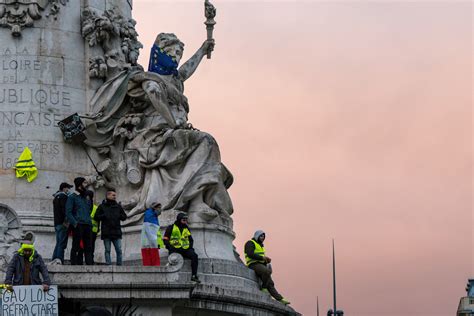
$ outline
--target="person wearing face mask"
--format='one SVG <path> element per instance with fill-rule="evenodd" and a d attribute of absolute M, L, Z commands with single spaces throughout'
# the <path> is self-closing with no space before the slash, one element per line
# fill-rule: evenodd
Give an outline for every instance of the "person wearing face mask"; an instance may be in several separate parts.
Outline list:
<path fill-rule="evenodd" d="M 144 218 L 141 235 L 141 245 L 142 261 L 144 266 L 160 266 L 159 248 L 160 249 L 164 248 L 164 244 L 162 238 L 160 230 L 159 221 L 158 217 L 161 213 L 161 204 L 157 202 L 152 204 L 152 206 L 145 211 Z"/>
<path fill-rule="evenodd" d="M 113 244 L 115 249 L 117 264 L 118 266 L 122 265 L 122 245 L 121 241 L 122 237 L 121 222 L 127 219 L 127 216 L 121 205 L 117 201 L 117 195 L 114 189 L 108 189 L 106 193 L 106 199 L 97 209 L 94 219 L 101 222 L 101 238 L 104 243 L 106 264 L 111 266 L 111 245 Z"/>
<path fill-rule="evenodd" d="M 34 245 L 28 242 L 24 242 L 21 246 L 19 250 L 14 254 L 9 264 L 7 269 L 4 283 L 7 285 L 7 290 L 13 290 L 12 286 L 21 285 L 42 285 L 44 291 L 48 291 L 51 284 L 51 282 L 47 268 L 41 256 L 35 250 Z"/>
<path fill-rule="evenodd" d="M 272 272 L 271 268 L 269 265 L 271 261 L 271 258 L 267 257 L 265 251 L 264 245 L 263 243 L 265 239 L 265 232 L 261 230 L 257 230 L 254 235 L 254 237 L 245 244 L 245 256 L 246 264 L 250 269 L 254 270 L 257 276 L 262 282 L 262 291 L 267 292 L 274 298 L 278 301 L 286 305 L 291 303 L 283 297 L 276 289 L 273 281 L 271 276 Z"/>
<path fill-rule="evenodd" d="M 195 252 L 193 248 L 193 239 L 191 233 L 187 224 L 188 216 L 184 213 L 179 213 L 175 222 L 167 228 L 165 234 L 163 238 L 165 244 L 170 254 L 175 252 L 181 254 L 184 258 L 191 259 L 191 264 L 192 274 L 191 281 L 199 283 L 201 282 L 197 275 L 198 263 L 198 256 Z"/>
<path fill-rule="evenodd" d="M 85 261 L 86 265 L 93 265 L 92 246 L 92 223 L 90 215 L 92 208 L 92 201 L 87 197 L 86 183 L 86 179 L 82 177 L 78 177 L 74 179 L 75 188 L 76 190 L 70 195 L 68 197 L 66 204 L 66 216 L 71 226 L 72 226 L 73 238 L 71 253 L 71 265 L 80 265 L 79 256 L 81 239 L 83 241 Z"/>

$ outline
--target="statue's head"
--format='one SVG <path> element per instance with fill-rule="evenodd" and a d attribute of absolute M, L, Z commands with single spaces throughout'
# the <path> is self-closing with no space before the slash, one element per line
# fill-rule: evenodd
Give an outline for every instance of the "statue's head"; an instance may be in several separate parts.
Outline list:
<path fill-rule="evenodd" d="M 161 33 L 157 36 L 154 44 L 164 51 L 167 55 L 171 56 L 179 65 L 179 63 L 183 55 L 184 49 L 184 43 L 179 40 L 175 34 L 169 33 Z"/>

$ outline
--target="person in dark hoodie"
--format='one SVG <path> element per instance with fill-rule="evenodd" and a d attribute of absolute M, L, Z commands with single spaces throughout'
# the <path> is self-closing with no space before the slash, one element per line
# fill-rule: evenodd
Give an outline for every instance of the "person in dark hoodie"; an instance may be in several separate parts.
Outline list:
<path fill-rule="evenodd" d="M 92 224 L 90 214 L 92 210 L 92 201 L 87 198 L 86 181 L 83 177 L 74 178 L 75 192 L 68 196 L 68 199 L 66 205 L 66 216 L 71 226 L 72 226 L 73 238 L 71 253 L 71 265 L 82 265 L 79 260 L 80 242 L 83 240 L 85 261 L 86 265 L 93 265 L 92 246 Z"/>
<path fill-rule="evenodd" d="M 113 244 L 115 249 L 118 266 L 122 265 L 122 255 L 121 240 L 122 236 L 121 223 L 119 222 L 126 220 L 127 216 L 121 205 L 116 202 L 117 195 L 114 189 L 109 189 L 106 194 L 106 198 L 97 209 L 94 219 L 101 222 L 101 238 L 104 243 L 106 264 L 111 266 L 111 244 Z"/>
<path fill-rule="evenodd" d="M 53 253 L 52 260 L 59 259 L 63 265 L 64 263 L 64 252 L 67 247 L 68 237 L 68 230 L 69 224 L 66 218 L 66 204 L 68 196 L 69 189 L 74 187 L 65 182 L 60 184 L 59 189 L 54 195 L 53 203 L 54 223 L 56 238 L 56 244 Z"/>
<path fill-rule="evenodd" d="M 265 253 L 265 249 L 263 243 L 265 239 L 265 232 L 261 230 L 257 230 L 254 235 L 254 237 L 245 244 L 245 256 L 246 264 L 250 269 L 254 270 L 257 276 L 261 279 L 262 283 L 262 291 L 267 292 L 274 298 L 278 301 L 286 305 L 291 303 L 283 297 L 276 289 L 273 281 L 271 275 L 272 271 L 269 265 L 271 258 L 267 257 Z"/>
<path fill-rule="evenodd" d="M 33 244 L 26 242 L 21 245 L 19 250 L 14 254 L 8 265 L 4 282 L 7 286 L 7 290 L 13 290 L 12 286 L 23 285 L 43 285 L 43 290 L 48 292 L 51 282 L 47 268 L 41 256 L 36 252 Z"/>
<path fill-rule="evenodd" d="M 163 239 L 164 243 L 170 254 L 175 252 L 181 254 L 184 258 L 191 259 L 191 264 L 192 274 L 191 281 L 201 283 L 197 275 L 198 263 L 198 256 L 195 252 L 193 248 L 193 239 L 187 223 L 188 218 L 186 214 L 182 213 L 179 213 L 175 222 L 166 229 Z"/>

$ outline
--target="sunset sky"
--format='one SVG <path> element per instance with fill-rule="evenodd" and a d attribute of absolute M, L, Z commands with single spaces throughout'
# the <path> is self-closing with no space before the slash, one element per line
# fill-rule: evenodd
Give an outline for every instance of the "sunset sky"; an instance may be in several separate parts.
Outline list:
<path fill-rule="evenodd" d="M 338 280 L 338 306 L 349 316 L 395 316 L 454 315 L 468 278 L 473 277 L 472 156 L 472 3 L 468 1 L 244 1 L 213 0 L 218 12 L 215 34 L 216 47 L 211 60 L 205 60 L 192 78 L 186 82 L 186 94 L 190 102 L 190 122 L 196 127 L 213 135 L 219 143 L 223 161 L 236 178 L 230 192 L 235 208 L 234 218 L 235 245 L 243 257 L 243 244 L 259 229 L 267 231 L 266 249 L 273 262 L 276 286 L 302 315 L 316 315 L 316 296 L 320 301 L 322 316 L 332 304 L 331 261 L 331 239 L 336 241 Z M 134 13 L 141 42 L 145 45 L 140 58 L 141 65 L 147 65 L 150 48 L 158 32 L 174 32 L 186 44 L 184 62 L 206 38 L 202 0 L 182 1 L 134 0 Z"/>

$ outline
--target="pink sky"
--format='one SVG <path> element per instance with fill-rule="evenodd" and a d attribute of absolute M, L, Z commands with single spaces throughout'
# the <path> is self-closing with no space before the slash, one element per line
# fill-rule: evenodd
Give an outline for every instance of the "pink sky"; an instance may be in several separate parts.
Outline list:
<path fill-rule="evenodd" d="M 316 296 L 320 297 L 321 315 L 331 306 L 331 238 L 336 239 L 338 274 L 338 306 L 351 316 L 454 315 L 468 277 L 473 277 L 472 202 L 472 5 L 469 1 L 418 2 L 346 1 L 329 2 L 307 1 L 236 1 L 214 0 L 218 13 L 215 35 L 217 45 L 211 61 L 204 60 L 196 74 L 187 82 L 186 93 L 190 101 L 190 123 L 212 134 L 219 143 L 223 160 L 234 175 L 235 182 L 230 191 L 235 207 L 236 247 L 243 256 L 243 245 L 257 228 L 267 231 L 266 248 L 274 263 L 274 278 L 278 289 L 293 302 L 292 306 L 305 315 L 316 315 Z M 134 0 L 134 14 L 144 48 L 140 61 L 147 66 L 149 48 L 158 32 L 174 32 L 186 43 L 185 60 L 197 49 L 205 38 L 202 1 L 158 1 Z"/>

